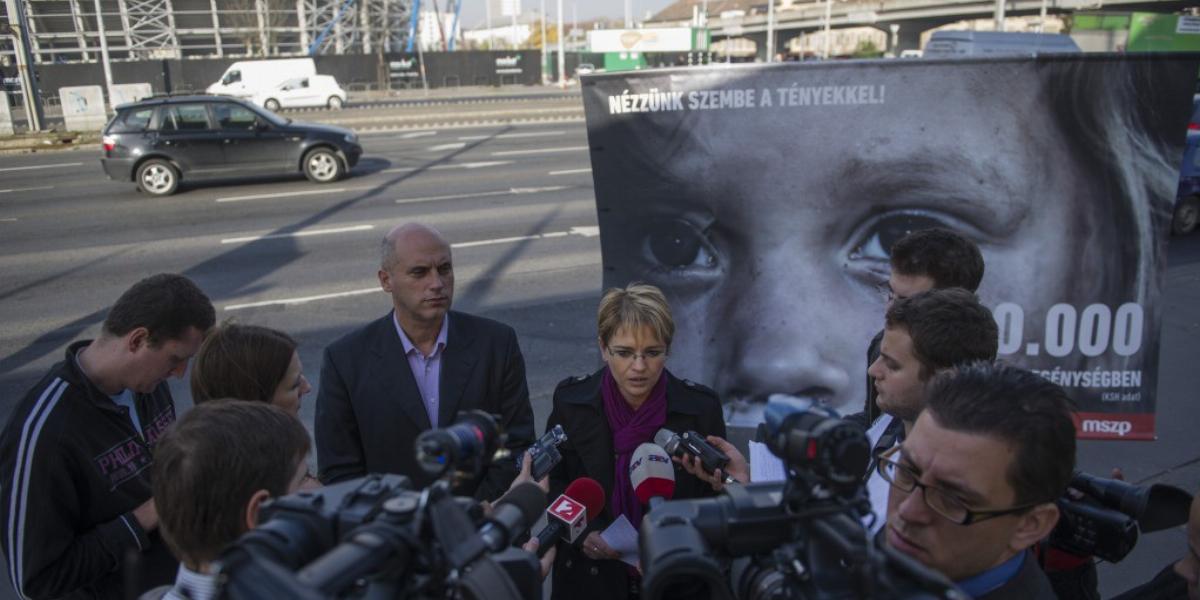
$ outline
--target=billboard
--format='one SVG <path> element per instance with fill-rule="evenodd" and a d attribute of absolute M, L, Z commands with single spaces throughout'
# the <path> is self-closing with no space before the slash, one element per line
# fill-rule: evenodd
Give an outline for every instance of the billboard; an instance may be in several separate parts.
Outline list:
<path fill-rule="evenodd" d="M 587 32 L 589 52 L 685 52 L 697 49 L 692 28 L 647 28 L 642 29 L 608 30 L 591 30 Z"/>
<path fill-rule="evenodd" d="M 805 396 L 845 413 L 861 410 L 866 396 L 867 347 L 884 322 L 890 245 L 910 231 L 928 227 L 951 228 L 979 244 L 987 268 L 978 294 L 1000 325 L 999 359 L 1029 368 L 1064 387 L 1078 406 L 1077 427 L 1082 438 L 1153 439 L 1165 246 L 1197 68 L 1197 57 L 1153 55 L 1062 55 L 1008 59 L 846 62 L 679 69 L 598 75 L 585 82 L 583 92 L 598 209 L 605 288 L 640 280 L 661 287 L 671 301 L 677 327 L 669 367 L 675 374 L 710 385 L 721 395 L 731 427 L 761 422 L 761 399 L 774 392 Z"/>

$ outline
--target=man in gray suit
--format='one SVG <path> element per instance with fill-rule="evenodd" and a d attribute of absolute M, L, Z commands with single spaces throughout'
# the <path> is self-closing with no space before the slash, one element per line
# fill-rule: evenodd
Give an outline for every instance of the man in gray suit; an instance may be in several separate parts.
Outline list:
<path fill-rule="evenodd" d="M 418 489 L 434 481 L 418 464 L 413 442 L 422 431 L 450 426 L 459 412 L 476 408 L 501 417 L 500 424 L 508 436 L 506 446 L 513 451 L 529 446 L 534 440 L 533 416 L 527 389 L 524 360 L 513 329 L 499 322 L 450 310 L 453 298 L 454 278 L 450 246 L 436 229 L 414 222 L 393 228 L 383 240 L 381 265 L 378 275 L 382 289 L 392 297 L 393 311 L 335 341 L 325 349 L 316 407 L 315 430 L 320 481 L 329 484 L 373 473 L 395 473 L 408 476 Z M 466 482 L 455 489 L 456 493 L 492 501 L 506 490 L 517 472 L 512 460 L 494 462 L 479 481 Z"/>

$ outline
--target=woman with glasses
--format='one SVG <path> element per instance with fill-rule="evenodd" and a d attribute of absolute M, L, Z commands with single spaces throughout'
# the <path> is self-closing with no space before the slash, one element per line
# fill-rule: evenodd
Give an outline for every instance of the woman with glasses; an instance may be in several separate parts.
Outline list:
<path fill-rule="evenodd" d="M 677 432 L 694 431 L 702 435 L 726 436 L 720 401 L 714 390 L 674 376 L 665 368 L 675 330 L 670 308 L 663 293 L 654 286 L 634 283 L 626 287 L 610 289 L 603 295 L 598 312 L 598 346 L 605 365 L 592 375 L 569 378 L 558 384 L 546 428 L 562 425 L 569 439 L 560 448 L 563 459 L 551 473 L 551 498 L 557 497 L 571 481 L 584 476 L 595 479 L 605 491 L 606 505 L 602 515 L 587 515 L 588 529 L 572 546 L 560 541 L 554 570 L 552 598 L 580 600 L 587 598 L 620 599 L 639 597 L 640 571 L 606 543 L 599 534 L 623 515 L 636 530 L 648 509 L 639 503 L 629 477 L 630 458 L 639 445 L 651 441 L 662 427 Z M 676 465 L 674 499 L 713 496 L 714 489 Z"/>

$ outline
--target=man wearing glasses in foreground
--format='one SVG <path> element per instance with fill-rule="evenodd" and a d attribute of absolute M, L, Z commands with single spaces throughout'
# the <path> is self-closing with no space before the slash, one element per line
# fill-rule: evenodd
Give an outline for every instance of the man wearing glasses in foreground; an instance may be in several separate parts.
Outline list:
<path fill-rule="evenodd" d="M 891 486 L 884 537 L 889 545 L 949 577 L 975 600 L 1032 599 L 1055 599 L 1052 587 L 1028 549 L 1051 532 L 1060 515 L 1054 501 L 1065 491 L 1075 465 L 1075 434 L 1067 397 L 1060 387 L 1020 368 L 975 362 L 938 376 L 930 385 L 925 406 L 904 442 L 877 458 L 876 470 Z"/>

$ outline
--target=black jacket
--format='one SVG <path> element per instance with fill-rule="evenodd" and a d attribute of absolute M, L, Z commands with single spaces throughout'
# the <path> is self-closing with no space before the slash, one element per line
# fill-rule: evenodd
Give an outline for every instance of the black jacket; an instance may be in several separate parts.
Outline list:
<path fill-rule="evenodd" d="M 551 473 L 549 499 L 557 498 L 571 481 L 580 477 L 591 477 L 601 484 L 608 505 L 613 491 L 614 461 L 611 432 L 604 412 L 600 388 L 602 370 L 591 375 L 569 378 L 559 383 L 554 394 L 552 412 L 547 421 L 547 430 L 561 423 L 568 438 L 560 448 L 562 460 Z M 595 599 L 618 600 L 627 597 L 630 583 L 626 564 L 619 561 L 593 561 L 575 547 L 560 541 L 554 566 L 552 598 L 575 600 Z M 727 436 L 719 397 L 713 390 L 697 383 L 679 379 L 667 372 L 667 415 L 664 427 L 676 432 L 695 431 L 703 435 Z M 676 463 L 674 500 L 716 495 L 711 486 L 688 473 Z M 588 514 L 588 530 L 580 536 L 581 541 L 590 531 L 604 531 L 614 516 L 607 505 L 604 513 L 598 517 Z"/>
<path fill-rule="evenodd" d="M 149 394 L 136 394 L 135 401 L 145 439 L 139 435 L 126 412 L 88 380 L 78 367 L 74 355 L 91 341 L 72 343 L 63 362 L 57 363 L 15 408 L 0 437 L 0 528 L 3 532 L 3 547 L 13 584 L 21 596 L 31 598 L 126 598 L 121 567 L 129 551 L 140 558 L 143 578 L 135 593 L 173 581 L 178 565 L 156 533 L 147 535 L 131 512 L 151 498 L 152 447 L 175 419 L 173 399 L 165 382 Z"/>
<path fill-rule="evenodd" d="M 1127 591 L 1113 598 L 1112 600 L 1185 600 L 1189 598 L 1187 581 L 1176 572 L 1173 563 L 1163 568 L 1152 580 Z"/>
<path fill-rule="evenodd" d="M 416 489 L 427 487 L 434 480 L 417 465 L 414 444 L 416 437 L 432 425 L 408 362 L 390 311 L 386 316 L 340 338 L 325 349 L 314 422 L 320 480 L 327 485 L 375 473 L 392 473 L 408 476 Z M 534 442 L 533 414 L 528 395 L 524 360 L 513 328 L 495 321 L 458 312 L 450 312 L 446 346 L 443 351 L 439 389 L 439 427 L 451 426 L 458 412 L 477 408 L 502 417 L 501 425 L 507 434 L 507 447 L 513 450 L 524 449 Z M 488 470 L 481 482 L 469 482 L 455 489 L 456 493 L 493 501 L 507 490 L 517 471 L 512 461 L 496 461 Z"/>

